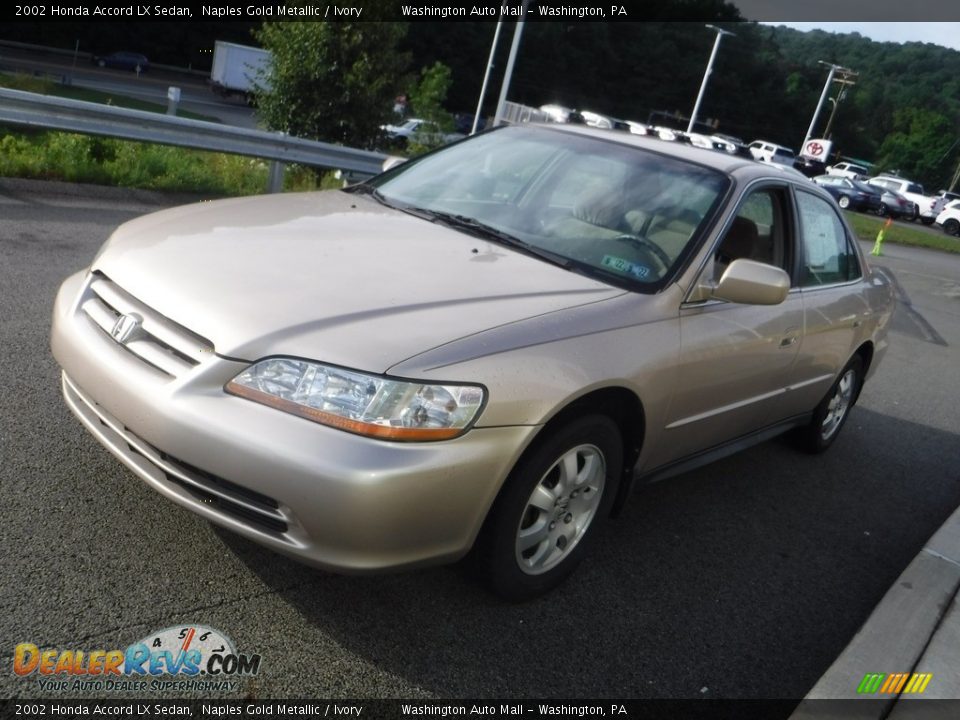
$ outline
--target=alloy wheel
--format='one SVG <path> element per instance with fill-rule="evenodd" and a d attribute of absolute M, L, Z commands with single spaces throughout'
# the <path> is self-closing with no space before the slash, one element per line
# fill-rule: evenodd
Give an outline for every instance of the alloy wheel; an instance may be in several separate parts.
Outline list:
<path fill-rule="evenodd" d="M 538 482 L 528 500 L 517 530 L 515 545 L 516 560 L 521 570 L 530 576 L 545 573 L 563 561 L 573 550 L 586 533 L 599 507 L 605 484 L 606 464 L 603 454 L 596 446 L 584 444 L 570 449 L 558 458 Z"/>
<path fill-rule="evenodd" d="M 834 393 L 828 403 L 826 415 L 821 425 L 821 435 L 824 440 L 831 438 L 841 425 L 852 403 L 857 375 L 854 369 L 848 368 L 835 387 Z"/>

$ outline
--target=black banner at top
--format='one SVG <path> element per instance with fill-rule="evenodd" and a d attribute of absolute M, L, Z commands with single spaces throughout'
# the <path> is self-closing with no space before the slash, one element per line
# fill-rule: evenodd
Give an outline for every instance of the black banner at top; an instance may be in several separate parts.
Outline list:
<path fill-rule="evenodd" d="M 280 2 L 268 0 L 137 0 L 130 2 L 114 0 L 38 0 L 34 2 L 27 1 L 4 5 L 0 12 L 2 22 L 169 21 L 325 21 L 329 22 L 360 21 L 489 21 L 524 19 L 529 22 L 605 22 L 745 20 L 768 21 L 876 21 L 899 22 L 921 19 L 929 22 L 960 21 L 960 3 L 949 0 L 913 0 L 909 3 L 883 0 L 671 0 L 527 0 L 505 0 L 333 0 Z M 0 40 L 6 34 L 0 26 Z"/>

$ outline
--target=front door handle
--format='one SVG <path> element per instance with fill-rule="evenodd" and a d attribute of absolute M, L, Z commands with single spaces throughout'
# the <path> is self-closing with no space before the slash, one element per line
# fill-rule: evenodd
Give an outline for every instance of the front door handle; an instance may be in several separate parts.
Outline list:
<path fill-rule="evenodd" d="M 791 335 L 783 338 L 780 343 L 780 348 L 786 348 L 791 346 L 797 342 L 798 337 L 795 335 Z"/>

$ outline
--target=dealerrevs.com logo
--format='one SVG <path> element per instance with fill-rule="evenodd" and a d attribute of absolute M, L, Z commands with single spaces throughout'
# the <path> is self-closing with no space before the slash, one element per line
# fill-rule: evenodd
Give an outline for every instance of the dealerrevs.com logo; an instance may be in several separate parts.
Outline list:
<path fill-rule="evenodd" d="M 200 625 L 170 627 L 151 634 L 123 649 L 41 649 L 37 644 L 26 642 L 15 645 L 13 671 L 16 676 L 36 679 L 41 689 L 47 691 L 88 691 L 99 692 L 136 691 L 233 691 L 239 684 L 238 678 L 256 675 L 260 668 L 261 658 L 260 654 L 242 654 L 237 652 L 231 640 L 218 630 Z"/>

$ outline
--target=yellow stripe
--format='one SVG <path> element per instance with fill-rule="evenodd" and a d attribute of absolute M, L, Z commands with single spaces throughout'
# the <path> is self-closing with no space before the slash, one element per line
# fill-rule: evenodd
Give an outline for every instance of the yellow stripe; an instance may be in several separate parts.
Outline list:
<path fill-rule="evenodd" d="M 920 675 L 923 679 L 915 692 L 923 693 L 934 675 L 928 673 Z"/>
<path fill-rule="evenodd" d="M 917 673 L 913 673 L 903 692 L 906 693 L 913 693 L 920 677 Z"/>

